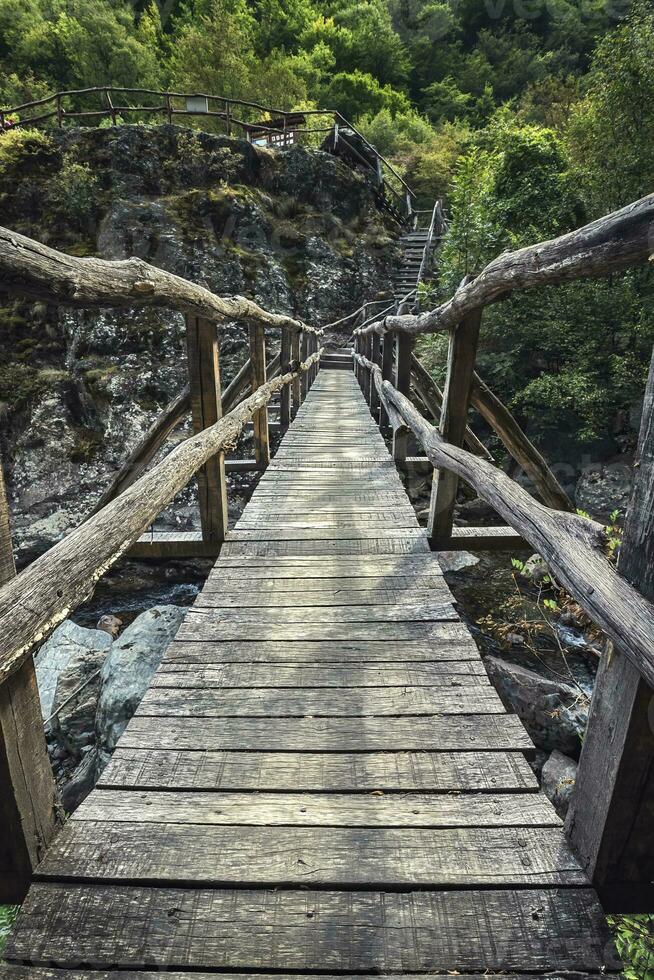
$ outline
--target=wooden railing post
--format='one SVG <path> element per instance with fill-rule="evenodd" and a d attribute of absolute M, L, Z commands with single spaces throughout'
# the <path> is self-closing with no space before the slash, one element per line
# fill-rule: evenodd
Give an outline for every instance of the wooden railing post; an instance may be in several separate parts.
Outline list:
<path fill-rule="evenodd" d="M 286 432 L 290 424 L 291 418 L 291 388 L 287 384 L 282 390 L 280 394 L 280 430 L 282 433 Z M 292 341 L 291 334 L 287 328 L 283 328 L 281 334 L 280 357 L 280 370 L 282 374 L 287 373 L 290 369 Z"/>
<path fill-rule="evenodd" d="M 373 398 L 376 392 L 372 370 L 368 370 L 366 380 L 366 400 L 372 411 Z M 365 347 L 366 357 L 372 362 L 372 353 L 373 349 L 372 342 L 372 335 L 368 335 Z"/>
<path fill-rule="evenodd" d="M 217 333 L 215 322 L 199 317 L 188 315 L 186 321 L 188 365 L 193 425 L 196 433 L 212 425 L 222 417 L 222 410 Z M 197 472 L 200 513 L 203 540 L 210 542 L 224 542 L 228 524 L 227 489 L 223 454 L 219 453 Z"/>
<path fill-rule="evenodd" d="M 58 798 L 47 752 L 43 727 L 43 721 L 33 660 L 29 658 L 0 688 L 0 904 L 20 903 L 25 896 L 34 870 L 56 830 L 58 821 Z M 15 576 L 8 503 L 0 460 L 0 587 Z"/>
<path fill-rule="evenodd" d="M 266 351 L 264 326 L 260 323 L 250 323 L 249 330 L 250 356 L 252 367 L 252 392 L 266 383 Z M 270 461 L 269 429 L 268 422 L 268 410 L 266 405 L 255 413 L 253 420 L 253 426 L 255 459 L 261 468 L 265 468 Z"/>
<path fill-rule="evenodd" d="M 300 378 L 296 377 L 292 383 L 292 417 L 295 418 L 301 403 L 301 391 Z M 291 346 L 291 354 L 293 362 L 299 362 L 300 358 L 300 336 L 298 332 L 294 332 L 292 337 Z"/>
<path fill-rule="evenodd" d="M 478 309 L 467 316 L 456 329 L 450 332 L 448 352 L 447 371 L 440 422 L 440 431 L 446 441 L 461 448 L 465 437 L 482 311 Z M 428 536 L 433 547 L 446 542 L 451 537 L 458 484 L 458 477 L 451 470 L 434 470 L 428 524 Z"/>
<path fill-rule="evenodd" d="M 403 332 L 398 332 L 395 336 L 396 355 L 395 362 L 395 387 L 408 398 L 410 394 L 411 368 L 411 358 L 413 342 L 411 336 Z M 406 459 L 407 454 L 408 434 L 407 430 L 402 429 L 395 432 L 393 440 L 393 456 L 397 464 L 402 465 Z"/>
<path fill-rule="evenodd" d="M 617 649 L 609 649 L 600 660 L 575 786 L 566 824 L 570 842 L 599 892 L 607 911 L 654 912 L 654 848 L 652 842 L 652 826 L 654 819 L 654 691 L 641 677 L 636 667 Z M 627 513 L 617 570 L 650 601 L 654 601 L 654 359 L 653 355 L 645 396 L 631 499 Z"/>
<path fill-rule="evenodd" d="M 381 338 L 382 345 L 381 362 L 382 379 L 393 383 L 394 379 L 394 359 L 395 347 L 394 334 L 388 333 Z M 382 403 L 380 406 L 380 428 L 384 434 L 388 433 L 390 426 L 388 415 Z"/>
<path fill-rule="evenodd" d="M 300 340 L 300 359 L 305 362 L 309 354 L 309 339 L 307 334 L 303 331 Z M 307 376 L 306 370 L 300 379 L 300 405 L 307 396 L 307 385 L 308 383 Z"/>
<path fill-rule="evenodd" d="M 369 402 L 371 413 L 374 419 L 379 422 L 380 401 L 376 386 L 371 371 L 370 401 Z M 378 334 L 372 334 L 370 341 L 370 360 L 375 364 L 381 367 L 381 347 L 380 343 L 381 339 Z"/>

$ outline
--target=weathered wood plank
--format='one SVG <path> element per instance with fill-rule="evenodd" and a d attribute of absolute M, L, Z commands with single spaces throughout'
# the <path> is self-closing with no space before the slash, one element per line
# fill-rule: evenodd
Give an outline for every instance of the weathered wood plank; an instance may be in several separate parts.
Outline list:
<path fill-rule="evenodd" d="M 503 714 L 505 710 L 496 692 L 490 685 L 451 686 L 404 688 L 229 688 L 187 688 L 151 687 L 144 696 L 137 710 L 138 716 L 165 716 L 203 718 L 210 717 L 366 717 L 389 716 Z"/>
<path fill-rule="evenodd" d="M 426 536 L 408 540 L 403 537 L 392 537 L 388 535 L 381 537 L 370 536 L 357 539 L 353 538 L 323 540 L 318 538 L 303 540 L 266 541 L 243 541 L 229 540 L 223 546 L 220 556 L 269 557 L 290 557 L 348 555 L 409 555 L 430 551 Z"/>
<path fill-rule="evenodd" d="M 296 517 L 289 514 L 280 515 L 278 511 L 265 516 L 244 515 L 238 522 L 236 531 L 240 538 L 242 532 L 251 532 L 258 540 L 263 539 L 259 532 L 277 532 L 278 536 L 283 539 L 293 532 L 304 532 L 303 536 L 309 537 L 318 531 L 333 531 L 332 537 L 353 536 L 342 532 L 351 531 L 374 532 L 376 536 L 384 536 L 389 529 L 417 529 L 418 524 L 415 514 L 408 513 L 402 516 L 352 515 L 330 515 Z"/>
<path fill-rule="evenodd" d="M 471 662 L 416 665 L 389 664 L 383 666 L 343 664 L 331 667 L 258 664 L 231 664 L 213 667 L 191 668 L 187 665 L 163 664 L 153 678 L 151 687 L 210 688 L 246 688 L 251 687 L 288 688 L 332 688 L 440 686 L 447 687 L 490 683 L 482 662 Z"/>
<path fill-rule="evenodd" d="M 63 970 L 51 967 L 37 967 L 5 964 L 1 969 L 2 980 L 160 980 L 160 973 L 142 970 L 98 971 L 89 969 Z M 314 975 L 304 974 L 250 974 L 221 972 L 221 980 L 309 980 Z M 215 980 L 215 973 L 167 971 L 167 980 Z M 504 980 L 533 980 L 534 975 L 512 975 L 504 974 Z M 576 972 L 574 980 L 598 980 L 593 975 Z M 560 976 L 552 974 L 538 974 L 539 980 L 561 980 Z M 386 974 L 386 980 L 403 980 L 403 974 Z M 322 980 L 342 980 L 342 975 L 322 975 Z M 360 980 L 378 980 L 378 975 L 370 975 L 358 974 Z M 431 974 L 433 980 L 449 980 L 448 976 Z M 471 980 L 482 980 L 482 975 L 470 974 Z"/>
<path fill-rule="evenodd" d="M 273 577 L 252 577 L 237 570 L 224 572 L 218 564 L 203 586 L 203 593 L 218 593 L 225 597 L 242 594 L 244 583 L 256 595 L 255 602 L 263 601 L 266 596 L 272 594 L 284 601 L 283 597 L 295 595 L 308 600 L 312 596 L 316 596 L 316 605 L 321 597 L 353 596 L 356 592 L 375 597 L 375 603 L 380 604 L 395 597 L 408 594 L 415 599 L 417 592 L 436 597 L 447 587 L 444 577 L 436 565 L 431 573 L 419 573 L 409 576 L 330 577 L 307 578 L 300 570 L 301 578 Z M 247 603 L 247 596 L 242 600 Z"/>
<path fill-rule="evenodd" d="M 221 555 L 220 563 L 216 566 L 212 575 L 246 569 L 246 578 L 273 576 L 277 578 L 318 577 L 338 577 L 393 575 L 412 575 L 417 573 L 442 574 L 437 559 L 429 552 L 424 554 L 401 556 L 352 555 L 345 558 L 312 555 L 302 556 L 273 556 L 267 559 L 256 557 Z"/>
<path fill-rule="evenodd" d="M 130 823 L 310 827 L 458 828 L 463 827 L 557 827 L 562 823 L 548 799 L 542 794 L 444 794 L 427 796 L 413 793 L 398 795 L 317 793 L 284 793 L 131 791 L 96 790 L 81 805 L 72 817 L 73 822 L 86 821 Z"/>
<path fill-rule="evenodd" d="M 427 973 L 437 970 L 476 971 L 482 963 L 490 971 L 591 970 L 620 968 L 600 907 L 591 889 L 551 889 L 392 893 L 294 890 L 288 891 L 159 888 L 43 883 L 33 887 L 5 953 L 10 960 L 76 967 L 81 961 L 115 969 L 135 967 L 259 970 L 401 971 Z"/>
<path fill-rule="evenodd" d="M 263 887 L 301 885 L 379 888 L 403 886 L 421 887 L 587 885 L 587 880 L 558 827 L 428 829 L 264 827 L 235 827 L 189 824 L 128 823 L 82 820 L 69 822 L 55 838 L 38 870 L 39 878 L 104 880 L 137 883 L 241 885 L 246 882 Z"/>
<path fill-rule="evenodd" d="M 249 607 L 235 608 L 222 606 L 221 593 L 210 593 L 198 596 L 198 600 L 188 611 L 186 621 L 197 624 L 260 623 L 267 625 L 279 625 L 324 623 L 331 624 L 336 617 L 339 623 L 378 623 L 437 622 L 457 619 L 452 601 L 429 598 L 423 602 L 413 602 L 410 594 L 394 605 L 374 604 L 374 596 L 362 605 L 334 605 L 328 608 L 318 605 L 297 609 L 292 607 L 281 609 L 270 608 L 258 609 Z"/>
<path fill-rule="evenodd" d="M 386 793 L 416 790 L 448 793 L 536 791 L 538 787 L 533 771 L 520 752 L 359 752 L 355 753 L 305 752 L 223 752 L 124 748 L 121 742 L 99 780 L 99 787 L 158 788 L 200 790 L 266 790 L 285 791 L 362 792 L 380 790 Z"/>
<path fill-rule="evenodd" d="M 270 641 L 294 642 L 299 641 L 319 642 L 327 640 L 340 643 L 348 641 L 374 641 L 388 643 L 396 641 L 415 641 L 426 640 L 437 641 L 442 634 L 438 623 L 420 622 L 300 622 L 290 624 L 236 620 L 212 620 L 209 615 L 203 615 L 200 610 L 193 614 L 189 613 L 176 634 L 179 640 L 202 640 L 206 642 L 214 642 L 240 640 L 261 642 Z"/>
<path fill-rule="evenodd" d="M 244 751 L 277 751 L 282 744 L 287 751 L 353 752 L 400 751 L 533 751 L 533 744 L 517 717 L 509 715 L 458 715 L 446 716 L 326 718 L 227 718 L 149 717 L 141 714 L 132 717 L 120 742 L 122 748 L 192 749 L 199 751 L 235 750 Z"/>
<path fill-rule="evenodd" d="M 340 640 L 336 643 L 325 639 L 310 641 L 301 638 L 291 641 L 277 641 L 266 638 L 261 641 L 231 640 L 215 642 L 200 638 L 188 639 L 178 636 L 168 648 L 164 657 L 164 663 L 192 664 L 206 665 L 225 663 L 266 663 L 340 664 L 346 661 L 351 664 L 366 663 L 390 663 L 480 661 L 480 655 L 474 642 L 460 622 L 434 624 L 432 637 L 403 640 Z"/>

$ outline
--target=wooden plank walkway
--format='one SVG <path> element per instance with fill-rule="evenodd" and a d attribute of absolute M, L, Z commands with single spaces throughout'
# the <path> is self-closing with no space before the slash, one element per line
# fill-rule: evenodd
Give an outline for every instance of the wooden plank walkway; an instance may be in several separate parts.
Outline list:
<path fill-rule="evenodd" d="M 571 971 L 590 974 L 619 969 L 597 898 L 565 841 L 560 821 L 538 787 L 525 756 L 533 748 L 519 720 L 507 714 L 486 676 L 477 648 L 457 615 L 449 591 L 352 374 L 323 370 L 303 405 L 170 648 L 97 787 L 68 823 L 44 858 L 7 947 L 5 975 L 16 980 L 108 976 L 97 971 L 209 973 L 231 976 L 346 976 L 508 972 L 518 975 Z"/>

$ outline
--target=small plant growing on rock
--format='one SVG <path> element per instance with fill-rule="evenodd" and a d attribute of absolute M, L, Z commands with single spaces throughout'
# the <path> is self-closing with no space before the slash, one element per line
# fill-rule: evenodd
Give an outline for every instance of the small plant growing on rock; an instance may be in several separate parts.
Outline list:
<path fill-rule="evenodd" d="M 95 212 L 98 182 L 89 165 L 77 162 L 67 155 L 59 172 L 51 181 L 48 195 L 51 204 L 56 211 L 66 216 L 68 222 L 83 230 L 88 228 L 91 223 Z"/>

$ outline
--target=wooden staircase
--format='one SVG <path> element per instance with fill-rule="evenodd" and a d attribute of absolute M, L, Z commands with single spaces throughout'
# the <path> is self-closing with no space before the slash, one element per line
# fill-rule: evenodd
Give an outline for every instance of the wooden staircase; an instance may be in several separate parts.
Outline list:
<path fill-rule="evenodd" d="M 396 302 L 400 303 L 408 293 L 416 289 L 420 270 L 425 248 L 429 240 L 429 229 L 418 228 L 405 234 L 398 240 L 403 253 L 402 260 L 398 265 L 393 277 L 393 292 Z M 434 238 L 431 244 L 434 248 L 441 238 Z"/>

